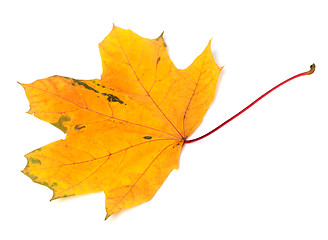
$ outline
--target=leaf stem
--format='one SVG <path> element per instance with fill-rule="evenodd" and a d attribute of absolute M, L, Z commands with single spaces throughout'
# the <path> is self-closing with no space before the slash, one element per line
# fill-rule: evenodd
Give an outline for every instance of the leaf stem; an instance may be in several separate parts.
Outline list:
<path fill-rule="evenodd" d="M 197 138 L 189 140 L 185 140 L 184 143 L 190 143 L 198 141 L 210 135 L 215 132 L 234 119 L 240 115 L 251 107 L 256 103 L 273 91 L 286 83 L 296 78 L 303 76 L 312 74 L 315 70 L 315 64 L 312 64 L 309 71 L 298 74 L 282 82 L 269 90 L 255 100 L 250 104 L 233 116 L 209 132 Z"/>

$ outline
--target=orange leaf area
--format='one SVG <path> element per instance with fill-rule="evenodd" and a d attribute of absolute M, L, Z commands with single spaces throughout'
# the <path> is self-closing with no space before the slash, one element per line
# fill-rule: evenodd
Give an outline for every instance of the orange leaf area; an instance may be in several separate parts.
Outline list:
<path fill-rule="evenodd" d="M 188 68 L 181 70 L 175 67 L 169 57 L 162 35 L 156 39 L 145 39 L 130 31 L 114 26 L 110 34 L 99 44 L 103 69 L 101 79 L 87 80 L 78 80 L 66 77 L 56 76 L 38 80 L 30 84 L 21 84 L 24 88 L 30 104 L 29 113 L 57 127 L 67 134 L 65 139 L 54 142 L 27 154 L 28 163 L 23 172 L 35 182 L 46 186 L 53 190 L 53 199 L 93 192 L 105 191 L 107 218 L 112 214 L 126 208 L 140 204 L 151 199 L 173 169 L 178 169 L 180 151 L 185 141 L 200 124 L 214 96 L 218 77 L 221 70 L 214 61 L 209 44 L 203 52 Z"/>

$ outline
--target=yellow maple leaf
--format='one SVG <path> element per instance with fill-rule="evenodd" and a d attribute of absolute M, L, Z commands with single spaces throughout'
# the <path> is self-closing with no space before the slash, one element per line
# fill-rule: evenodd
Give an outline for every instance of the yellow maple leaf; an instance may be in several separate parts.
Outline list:
<path fill-rule="evenodd" d="M 53 190 L 53 199 L 93 192 L 105 191 L 107 217 L 118 211 L 147 201 L 151 199 L 173 169 L 178 169 L 180 151 L 185 141 L 200 124 L 213 99 L 219 74 L 222 68 L 218 67 L 213 58 L 209 43 L 201 55 L 187 68 L 183 70 L 177 69 L 170 59 L 162 35 L 156 39 L 143 38 L 129 30 L 125 30 L 114 26 L 111 32 L 99 45 L 102 60 L 103 72 L 100 80 L 80 80 L 59 76 L 54 76 L 36 81 L 30 84 L 21 84 L 24 88 L 30 104 L 29 114 L 52 124 L 67 134 L 65 140 L 59 140 L 27 154 L 28 163 L 23 172 L 35 182 L 46 186 Z"/>

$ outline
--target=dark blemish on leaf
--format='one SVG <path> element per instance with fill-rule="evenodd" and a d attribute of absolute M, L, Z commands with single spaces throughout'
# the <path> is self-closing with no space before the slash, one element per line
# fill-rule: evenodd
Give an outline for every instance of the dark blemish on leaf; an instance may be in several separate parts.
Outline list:
<path fill-rule="evenodd" d="M 28 159 L 31 163 L 36 164 L 37 164 L 41 165 L 41 161 L 38 159 L 30 158 Z"/>
<path fill-rule="evenodd" d="M 73 86 L 75 86 L 75 84 L 73 83 L 70 84 Z"/>
<path fill-rule="evenodd" d="M 107 96 L 107 100 L 111 102 L 120 102 L 118 103 L 123 104 L 123 101 L 122 101 L 117 97 L 111 94 L 108 94 Z"/>
<path fill-rule="evenodd" d="M 33 181 L 36 183 L 43 185 L 51 189 L 55 192 L 55 189 L 52 188 L 58 185 L 57 182 L 53 182 L 51 185 L 47 182 L 38 180 L 38 177 L 32 174 L 27 170 L 29 168 L 25 168 L 22 172 L 27 176 Z"/>
<path fill-rule="evenodd" d="M 75 130 L 79 130 L 83 128 L 85 128 L 85 126 L 83 125 L 76 125 L 75 128 Z"/>
<path fill-rule="evenodd" d="M 43 185 L 49 187 L 49 184 L 46 182 L 42 182 L 44 183 L 40 183 Z"/>
<path fill-rule="evenodd" d="M 117 97 L 111 94 L 103 93 L 102 94 L 102 95 L 107 96 L 107 100 L 110 102 L 117 102 L 121 104 L 123 104 L 123 101 L 121 100 Z"/>
<path fill-rule="evenodd" d="M 50 123 L 54 126 L 58 128 L 64 132 L 65 134 L 67 131 L 67 127 L 63 125 L 63 122 L 66 122 L 71 120 L 70 117 L 69 117 L 65 115 L 61 115 L 58 121 L 54 123 Z"/>
<path fill-rule="evenodd" d="M 100 86 L 103 88 L 105 88 L 105 86 Z"/>
<path fill-rule="evenodd" d="M 83 82 L 80 80 L 73 79 L 73 81 L 79 85 L 81 85 L 86 88 L 86 89 L 91 90 L 97 93 L 99 93 L 99 91 L 98 91 L 87 84 Z"/>
<path fill-rule="evenodd" d="M 35 176 L 26 171 L 23 171 L 24 174 L 29 177 L 32 181 L 36 181 L 37 177 L 38 176 Z"/>
<path fill-rule="evenodd" d="M 157 65 L 161 59 L 162 58 L 158 57 L 157 61 Z"/>
<path fill-rule="evenodd" d="M 76 195 L 74 194 L 66 194 L 62 196 L 64 198 Z"/>
<path fill-rule="evenodd" d="M 151 139 L 153 138 L 150 136 L 145 136 L 142 138 L 150 140 Z"/>

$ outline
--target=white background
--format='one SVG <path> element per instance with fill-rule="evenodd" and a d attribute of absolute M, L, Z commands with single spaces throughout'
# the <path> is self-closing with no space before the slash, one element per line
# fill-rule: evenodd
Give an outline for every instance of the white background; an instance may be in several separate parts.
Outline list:
<path fill-rule="evenodd" d="M 328 72 L 328 45 L 327 28 L 328 18 L 326 1 L 279 0 L 273 1 L 233 1 L 229 0 L 209 1 L 140 1 L 44 1 L 2 1 L 0 5 L 1 36 L 0 40 L 1 168 L 0 181 L 1 187 L 0 210 L 1 229 L 0 239 L 157 239 L 220 239 L 224 240 L 247 239 L 289 239 L 328 239 Z M 17 82 L 27 83 L 56 74 L 81 79 L 99 78 L 102 72 L 98 44 L 110 32 L 113 23 L 118 26 L 131 29 L 143 37 L 156 38 L 163 32 L 171 58 L 177 67 L 185 68 L 199 55 L 212 37 L 212 47 L 217 65 L 225 66 L 220 78 L 221 83 L 214 102 L 203 122 L 192 138 L 202 135 L 221 123 L 273 86 L 295 74 L 309 70 L 309 66 L 314 62 L 318 68 L 313 75 L 300 78 L 285 85 L 213 135 L 199 142 L 185 146 L 182 151 L 179 170 L 172 173 L 153 199 L 149 202 L 116 215 L 105 221 L 104 193 L 93 194 L 48 202 L 53 193 L 45 187 L 34 183 L 20 171 L 27 165 L 24 154 L 65 136 L 56 128 L 25 113 L 30 108 L 24 92 Z"/>

